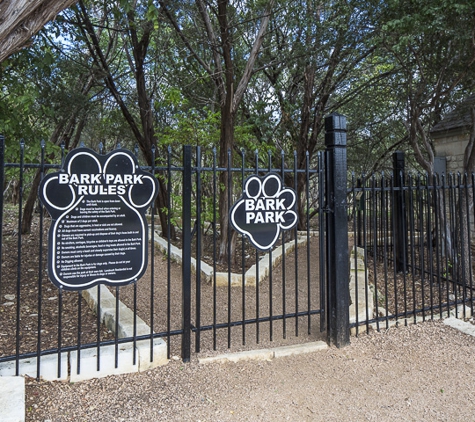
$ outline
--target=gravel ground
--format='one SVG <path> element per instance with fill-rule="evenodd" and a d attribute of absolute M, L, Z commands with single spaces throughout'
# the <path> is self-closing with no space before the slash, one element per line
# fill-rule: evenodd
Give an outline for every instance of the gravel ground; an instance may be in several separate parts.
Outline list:
<path fill-rule="evenodd" d="M 74 384 L 28 381 L 26 389 L 27 421 L 285 421 L 473 421 L 475 374 L 475 339 L 439 322 L 424 322 L 414 326 L 394 328 L 384 332 L 375 332 L 352 339 L 351 345 L 342 349 L 330 348 L 325 351 L 262 362 L 250 361 L 233 364 L 200 364 L 194 359 L 189 365 L 173 360 L 166 366 L 143 373 L 97 379 Z"/>

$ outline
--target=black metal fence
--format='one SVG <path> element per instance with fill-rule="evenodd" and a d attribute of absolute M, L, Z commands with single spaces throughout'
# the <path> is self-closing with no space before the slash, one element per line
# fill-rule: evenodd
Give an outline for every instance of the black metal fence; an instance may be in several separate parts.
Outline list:
<path fill-rule="evenodd" d="M 177 150 L 167 148 L 155 155 L 154 165 L 143 168 L 160 178 L 162 208 L 151 207 L 147 216 L 150 230 L 149 260 L 145 274 L 138 282 L 120 287 L 96 287 L 78 292 L 59 289 L 47 279 L 47 233 L 52 220 L 36 200 L 36 185 L 48 171 L 58 171 L 64 161 L 64 151 L 57 163 L 47 163 L 44 144 L 35 163 L 25 157 L 26 146 L 22 143 L 17 151 L 18 163 L 5 162 L 5 141 L 0 137 L 1 184 L 5 192 L 0 197 L 0 256 L 0 375 L 5 374 L 4 365 L 11 365 L 14 374 L 24 373 L 21 366 L 28 362 L 36 367 L 29 374 L 39 378 L 42 374 L 42 361 L 55 356 L 57 378 L 72 376 L 92 365 L 99 371 L 106 355 L 113 349 L 112 360 L 116 369 L 126 347 L 142 348 L 142 357 L 134 351 L 128 358 L 134 366 L 145 355 L 148 362 L 156 360 L 155 347 L 160 343 L 167 359 L 178 355 L 186 362 L 201 352 L 239 350 L 263 345 L 302 342 L 322 338 L 339 347 L 348 344 L 350 329 L 386 328 L 393 324 L 450 316 L 467 317 L 473 313 L 473 250 L 475 175 L 413 175 L 405 171 L 401 154 L 394 155 L 394 174 L 348 179 L 346 164 L 346 123 L 343 116 L 333 115 L 326 118 L 326 151 L 319 153 L 315 162 L 307 156 L 305 165 L 297 165 L 297 156 L 287 157 L 282 153 L 229 153 L 226 166 L 219 166 L 216 151 L 189 147 Z M 298 193 L 300 223 L 294 229 L 280 232 L 275 248 L 262 252 L 252 247 L 248 238 L 220 225 L 221 208 L 218 200 L 226 182 L 234 188 L 226 193 L 229 206 L 241 196 L 247 176 L 274 173 Z M 23 223 L 25 210 L 31 207 L 31 196 L 35 211 L 29 224 Z M 226 243 L 220 242 L 224 229 L 227 235 Z M 77 358 L 64 364 L 64 356 Z"/>
<path fill-rule="evenodd" d="M 29 359 L 37 366 L 33 376 L 42 377 L 41 361 L 50 356 L 57 356 L 57 378 L 67 376 L 68 368 L 61 363 L 64 355 L 78 355 L 74 365 L 69 361 L 70 373 L 80 374 L 83 369 L 81 356 L 92 349 L 96 370 L 100 370 L 105 349 L 112 346 L 117 369 L 120 351 L 127 345 L 147 342 L 149 361 L 154 360 L 154 345 L 157 339 L 165 340 L 167 359 L 178 355 L 186 362 L 195 354 L 203 351 L 250 348 L 284 339 L 289 342 L 314 340 L 326 335 L 328 307 L 336 317 L 337 324 L 329 323 L 329 341 L 341 346 L 348 342 L 347 302 L 340 300 L 346 295 L 347 275 L 338 278 L 348 261 L 346 245 L 336 264 L 329 245 L 335 250 L 347 234 L 345 204 L 338 197 L 346 198 L 346 186 L 335 186 L 334 181 L 343 179 L 335 173 L 343 160 L 346 167 L 346 124 L 342 116 L 328 117 L 327 152 L 318 154 L 317 161 L 310 163 L 308 155 L 304 167 L 298 167 L 296 157 L 287 158 L 284 154 L 229 154 L 227 166 L 218 166 L 216 151 L 187 147 L 175 152 L 170 147 L 157 156 L 154 166 L 143 167 L 161 179 L 161 186 L 166 188 L 166 226 L 161 227 L 155 206 L 149 211 L 150 243 L 148 268 L 143 278 L 136 283 L 120 287 L 95 286 L 87 291 L 74 292 L 55 287 L 47 278 L 47 233 L 52 220 L 37 202 L 29 233 L 22 224 L 26 195 L 48 171 L 59 171 L 65 152 L 57 164 L 46 163 L 44 143 L 36 163 L 25 161 L 25 144 L 20 144 L 17 163 L 5 163 L 5 141 L 0 136 L 1 185 L 7 188 L 1 197 L 0 252 L 2 260 L 0 279 L 0 365 L 14 363 L 14 374 L 20 374 L 22 362 Z M 220 228 L 218 198 L 222 188 L 223 173 L 235 189 L 227 194 L 230 205 L 241 194 L 246 177 L 252 174 L 262 175 L 273 171 L 299 193 L 301 219 L 298 227 L 280 234 L 277 248 L 262 253 L 252 248 L 246 236 L 234 236 L 228 227 Z M 222 230 L 228 230 L 227 258 L 220 261 L 218 251 Z M 331 217 L 343 211 L 343 223 Z M 124 328 L 121 323 L 130 314 L 129 328 Z M 326 226 L 334 233 L 327 244 Z M 132 364 L 136 365 L 136 352 L 131 355 Z M 338 279 L 339 286 L 334 287 L 331 280 Z M 11 186 L 15 186 L 16 194 L 11 196 Z M 174 238 L 171 228 L 177 230 Z M 343 285 L 343 294 L 337 293 Z"/>
<path fill-rule="evenodd" d="M 349 188 L 350 206 L 349 212 L 354 251 L 351 265 L 356 286 L 355 314 L 350 326 L 386 328 L 393 322 L 406 323 L 421 320 L 453 316 L 466 318 L 472 316 L 474 299 L 473 282 L 473 255 L 472 238 L 474 231 L 474 175 L 426 175 L 405 173 L 403 153 L 394 154 L 394 170 L 392 175 L 374 175 L 357 179 L 353 177 Z"/>

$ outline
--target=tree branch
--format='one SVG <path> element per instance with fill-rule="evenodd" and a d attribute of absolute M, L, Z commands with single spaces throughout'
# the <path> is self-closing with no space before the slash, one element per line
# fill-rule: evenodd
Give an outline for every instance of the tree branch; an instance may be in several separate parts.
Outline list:
<path fill-rule="evenodd" d="M 270 18 L 271 11 L 273 7 L 275 0 L 270 0 L 267 6 L 261 21 L 260 27 L 254 43 L 242 77 L 236 89 L 233 100 L 233 111 L 235 112 L 247 88 L 247 86 L 253 73 L 253 69 L 258 55 L 262 45 L 267 28 Z"/>
<path fill-rule="evenodd" d="M 193 56 L 200 64 L 211 77 L 215 77 L 213 70 L 207 65 L 196 52 L 191 45 L 187 37 L 182 33 L 181 29 L 173 17 L 168 9 L 165 1 L 160 0 L 159 3 L 163 12 L 174 28 L 176 32 L 188 50 Z"/>

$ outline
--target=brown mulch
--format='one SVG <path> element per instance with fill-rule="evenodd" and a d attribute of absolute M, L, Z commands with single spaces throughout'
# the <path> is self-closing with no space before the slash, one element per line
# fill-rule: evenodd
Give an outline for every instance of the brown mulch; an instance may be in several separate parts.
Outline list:
<path fill-rule="evenodd" d="M 2 262 L 0 285 L 0 358 L 16 354 L 17 345 L 19 354 L 37 352 L 39 346 L 40 350 L 45 350 L 68 347 L 91 343 L 113 338 L 112 334 L 106 330 L 102 323 L 98 326 L 96 317 L 78 292 L 61 291 L 48 279 L 46 271 L 47 261 L 47 234 L 49 226 L 49 218 L 44 218 L 43 236 L 41 249 L 43 257 L 40 264 L 40 224 L 38 215 L 35 216 L 30 234 L 18 236 L 17 209 L 6 208 L 3 217 Z M 19 242 L 21 240 L 21 255 L 18 254 Z M 80 321 L 81 331 L 77 332 Z"/>
<path fill-rule="evenodd" d="M 287 254 L 285 260 L 274 266 L 271 277 L 267 277 L 259 286 L 215 287 L 209 281 L 198 284 L 196 277 L 192 274 L 192 323 L 194 327 L 207 327 L 192 335 L 192 349 L 207 355 L 228 350 L 237 351 L 266 347 L 267 345 L 290 344 L 321 339 L 319 315 L 291 317 L 270 322 L 248 323 L 251 319 L 287 314 L 320 308 L 320 298 L 318 256 L 318 238 L 313 237 L 309 246 L 310 262 L 307 257 L 307 250 L 305 246 L 298 248 L 296 265 L 294 252 Z M 148 271 L 137 284 L 136 288 L 132 285 L 120 288 L 120 300 L 132 309 L 136 307 L 138 315 L 157 332 L 173 331 L 181 329 L 182 307 L 182 270 L 180 265 L 169 263 L 163 254 L 156 249 L 153 253 L 154 271 L 152 275 L 150 264 Z M 181 336 L 167 338 L 171 355 L 180 355 Z M 249 266 L 255 263 L 261 256 L 253 249 L 248 258 Z M 216 324 L 225 326 L 214 330 L 212 327 Z M 307 294 L 310 285 L 310 300 Z M 238 274 L 242 275 L 242 270 L 240 266 Z"/>
<path fill-rule="evenodd" d="M 65 291 L 61 292 L 49 280 L 46 273 L 47 259 L 47 238 L 50 218 L 45 216 L 41 249 L 39 215 L 35 215 L 30 234 L 18 236 L 17 209 L 7 207 L 4 213 L 3 230 L 2 275 L 0 282 L 0 358 L 16 354 L 17 345 L 20 354 L 54 349 L 94 343 L 114 338 L 113 334 L 97 322 L 97 318 L 77 292 Z M 193 325 L 209 327 L 199 335 L 194 334 L 192 339 L 194 351 L 199 345 L 205 350 L 247 349 L 277 341 L 285 343 L 299 342 L 320 337 L 319 315 L 295 317 L 256 324 L 242 323 L 248 320 L 308 309 L 307 254 L 306 248 L 299 248 L 297 270 L 293 253 L 275 268 L 271 277 L 258 287 L 230 288 L 220 287 L 216 289 L 208 283 L 201 284 L 199 290 L 193 280 Z M 149 269 L 137 284 L 119 288 L 120 300 L 132 309 L 136 308 L 139 316 L 157 332 L 181 330 L 182 272 L 181 266 L 173 262 L 168 264 L 165 255 L 155 250 L 149 254 Z M 312 278 L 310 306 L 316 310 L 319 306 L 318 265 L 318 241 L 313 237 L 310 248 L 311 262 L 308 267 Z M 237 250 L 231 269 L 242 274 L 242 262 L 248 268 L 263 256 L 245 242 L 243 248 L 238 238 Z M 203 237 L 203 258 L 212 264 L 214 238 L 209 235 Z M 180 354 L 180 336 L 167 338 L 172 356 Z M 228 326 L 215 331 L 209 328 L 215 323 Z M 229 269 L 229 262 L 217 266 L 217 271 Z M 21 241 L 21 254 L 18 258 L 18 241 Z M 285 278 L 281 277 L 285 265 Z M 78 334 L 79 321 L 82 330 Z M 43 255 L 40 264 L 40 250 Z M 18 297 L 18 279 L 20 287 Z"/>

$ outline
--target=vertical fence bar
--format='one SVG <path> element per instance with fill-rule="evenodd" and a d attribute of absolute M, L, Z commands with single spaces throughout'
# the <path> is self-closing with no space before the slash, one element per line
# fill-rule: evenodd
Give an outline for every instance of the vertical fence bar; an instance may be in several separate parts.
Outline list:
<path fill-rule="evenodd" d="M 457 280 L 458 286 L 462 286 L 462 314 L 463 312 L 462 318 L 465 318 L 465 311 L 466 289 L 467 285 L 466 280 L 466 244 L 464 222 L 463 210 L 464 204 L 464 196 L 462 176 L 459 172 L 458 174 L 457 186 L 458 194 L 458 211 L 457 209 L 458 217 L 457 230 L 459 233 L 458 238 L 458 242 L 460 246 L 460 266 L 459 270 L 457 274 Z"/>
<path fill-rule="evenodd" d="M 427 208 L 427 228 L 425 231 L 426 237 L 426 241 L 428 246 L 427 257 L 428 255 L 427 264 L 429 267 L 429 291 L 430 301 L 431 315 L 431 319 L 434 319 L 434 297 L 433 286 L 434 282 L 433 250 L 433 246 L 431 236 L 432 231 L 433 233 L 432 224 L 432 219 L 433 221 L 431 204 L 433 203 L 433 199 L 435 190 L 435 186 L 430 186 L 431 180 L 430 176 L 426 173 L 425 181 L 427 193 L 426 210 Z"/>
<path fill-rule="evenodd" d="M 81 351 L 81 347 L 82 319 L 82 295 L 79 291 L 77 295 L 78 301 L 78 316 L 77 339 L 77 343 L 76 347 L 77 355 L 77 374 L 80 374 Z M 38 349 L 38 369 L 37 373 L 38 381 L 40 378 L 39 370 L 40 366 L 40 353 L 39 342 Z M 38 339 L 39 337 L 40 330 L 38 330 Z M 39 310 L 39 321 L 41 315 Z M 41 288 L 41 283 L 39 283 L 39 284 Z M 39 296 L 39 304 L 40 302 L 40 298 Z"/>
<path fill-rule="evenodd" d="M 241 263 L 242 269 L 242 282 L 241 286 L 242 292 L 241 298 L 242 310 L 242 344 L 245 345 L 246 343 L 246 283 L 246 279 L 245 275 L 246 271 L 245 264 L 246 257 L 245 256 L 245 243 L 246 239 L 244 235 L 241 234 L 241 255 L 242 259 Z M 245 169 L 245 152 L 243 148 L 241 151 L 241 191 L 244 191 Z"/>
<path fill-rule="evenodd" d="M 256 319 L 256 343 L 259 344 L 260 340 L 260 324 L 259 320 L 260 316 L 260 280 L 259 257 L 259 253 L 257 248 L 255 252 L 256 262 Z M 258 151 L 256 148 L 254 157 L 255 159 L 255 174 L 258 175 L 259 173 L 259 158 Z"/>
<path fill-rule="evenodd" d="M 38 308 L 37 329 L 37 380 L 40 381 L 41 355 L 41 339 L 42 317 L 42 300 L 43 270 L 43 239 L 44 217 L 44 207 L 40 202 L 39 207 L 39 242 L 38 277 Z M 40 167 L 40 179 L 43 179 L 45 167 L 45 141 L 42 139 L 40 146 L 41 146 Z M 81 324 L 80 314 L 78 320 L 78 349 L 80 344 Z M 3 208 L 0 208 L 0 212 L 3 212 Z M 3 188 L 3 182 L 0 184 Z M 1 234 L 0 235 L 0 239 L 2 239 Z M 79 360 L 79 353 L 78 355 L 78 362 Z"/>
<path fill-rule="evenodd" d="M 96 317 L 96 370 L 100 372 L 101 343 L 101 313 L 102 315 L 101 308 L 101 285 L 97 285 L 97 294 Z M 81 373 L 80 372 L 80 360 L 78 356 L 77 374 Z"/>
<path fill-rule="evenodd" d="M 232 306 L 231 297 L 232 299 L 231 290 L 231 248 L 232 244 L 231 231 L 231 226 L 228 222 L 228 226 L 226 228 L 222 227 L 221 231 L 227 230 L 227 263 L 228 273 L 227 296 L 227 347 L 231 349 L 231 332 Z M 228 209 L 229 211 L 232 201 L 231 193 L 232 189 L 232 160 L 231 151 L 232 150 L 228 149 L 227 154 L 227 185 L 228 187 L 227 194 Z"/>
<path fill-rule="evenodd" d="M 440 214 L 439 216 L 440 205 L 442 198 L 440 191 L 441 186 L 440 182 L 440 178 L 438 174 L 433 174 L 434 196 L 434 210 L 435 208 L 434 216 L 435 226 L 433 234 L 433 242 L 435 239 L 436 261 L 436 277 L 438 289 L 438 302 L 440 319 L 444 318 L 443 317 L 442 296 L 442 288 L 441 265 L 441 252 L 443 251 L 442 240 L 442 230 L 440 227 Z"/>
<path fill-rule="evenodd" d="M 451 255 L 452 263 L 449 262 L 449 269 L 448 274 L 450 274 L 449 279 L 453 291 L 455 310 L 455 317 L 458 318 L 458 311 L 457 307 L 458 295 L 458 289 L 456 283 L 458 268 L 458 253 L 457 244 L 456 221 L 456 192 L 454 186 L 455 182 L 453 173 L 449 177 L 448 195 L 449 209 L 449 218 L 450 220 L 449 231 L 451 238 L 451 247 L 452 245 Z M 450 303 L 449 301 L 448 312 L 450 316 Z"/>
<path fill-rule="evenodd" d="M 470 201 L 471 201 L 470 205 L 475 213 L 475 208 L 474 204 L 475 198 L 475 174 L 472 172 L 470 176 L 471 180 Z M 471 271 L 470 277 L 470 312 L 472 316 L 474 312 L 473 278 L 473 275 Z M 470 214 L 468 214 L 469 228 L 469 237 L 471 241 L 474 230 L 475 218 L 473 218 L 474 224 L 470 224 Z M 470 264 L 470 268 L 473 272 L 473 267 L 472 246 L 471 242 L 469 247 L 471 260 Z"/>
<path fill-rule="evenodd" d="M 269 273 L 268 277 L 269 281 L 269 337 L 270 341 L 273 341 L 273 282 L 272 253 L 272 249 L 269 249 L 268 253 L 269 257 Z M 268 172 L 272 172 L 272 162 L 271 153 L 272 152 L 268 151 Z"/>
<path fill-rule="evenodd" d="M 216 329 L 217 321 L 217 295 L 216 276 L 217 268 L 216 264 L 217 260 L 217 213 L 216 203 L 217 187 L 217 152 L 215 146 L 213 149 L 213 350 L 217 350 L 217 327 Z"/>
<path fill-rule="evenodd" d="M 202 188 L 201 161 L 202 161 L 201 150 L 200 146 L 196 146 L 196 151 L 196 196 L 196 251 L 196 310 L 195 308 L 196 322 L 195 349 L 196 353 L 200 353 L 201 331 L 201 251 L 202 247 L 201 226 L 201 220 L 202 206 L 201 202 Z"/>
<path fill-rule="evenodd" d="M 368 239 L 370 239 L 371 227 L 370 220 L 371 222 L 371 195 L 366 193 L 369 192 L 368 179 L 370 178 L 363 174 L 361 179 L 362 181 L 363 196 L 362 198 L 363 202 L 362 223 L 362 244 L 364 248 L 364 288 L 365 300 L 367 300 L 367 292 L 369 288 L 368 272 L 369 266 L 368 254 L 371 250 L 371 243 L 368 244 Z M 365 313 L 365 318 L 366 332 L 369 333 L 368 310 L 366 306 Z M 357 316 L 360 312 L 358 295 L 356 295 L 356 303 L 355 310 Z M 356 292 L 358 289 L 358 279 L 356 279 L 355 288 Z"/>
<path fill-rule="evenodd" d="M 170 146 L 168 146 L 167 153 L 167 192 L 168 190 L 167 205 L 168 209 L 167 216 L 167 358 L 170 359 L 171 355 L 171 258 L 171 227 L 172 219 L 171 221 L 172 193 L 172 183 L 171 160 L 172 150 Z M 164 231 L 164 228 L 161 229 Z"/>
<path fill-rule="evenodd" d="M 340 348 L 350 343 L 349 333 L 349 309 L 348 238 L 347 205 L 347 185 L 346 116 L 335 113 L 325 118 L 325 140 L 327 160 L 327 205 L 329 209 L 327 216 L 328 238 L 327 242 L 328 272 L 328 303 L 329 319 L 328 340 L 330 344 Z"/>
<path fill-rule="evenodd" d="M 466 296 L 466 301 L 470 300 L 470 303 L 472 303 L 471 299 L 472 297 L 472 277 L 473 273 L 472 268 L 472 257 L 471 248 L 472 244 L 470 230 L 471 232 L 470 215 L 470 208 L 469 203 L 470 199 L 469 190 L 469 185 L 470 183 L 468 173 L 464 173 L 464 182 L 465 212 L 466 225 L 467 247 L 467 255 L 466 259 L 467 267 L 466 273 L 468 284 L 469 285 L 465 284 L 465 288 L 467 288 L 467 294 L 471 295 L 469 300 Z M 464 318 L 467 318 L 466 311 L 466 302 L 464 302 Z"/>
<path fill-rule="evenodd" d="M 312 292 L 311 287 L 311 269 L 310 264 L 311 260 L 310 256 L 311 254 L 310 229 L 311 231 L 310 222 L 310 193 L 309 189 L 310 181 L 308 157 L 308 154 L 306 154 L 306 171 L 305 175 L 306 179 L 306 226 L 307 230 L 306 234 L 307 242 L 306 248 L 307 266 L 307 326 L 307 332 L 310 336 L 311 332 L 311 316 L 310 312 L 311 308 L 311 296 Z M 294 255 L 297 262 L 298 255 Z M 296 244 L 296 251 L 298 249 Z"/>
<path fill-rule="evenodd" d="M 358 203 L 359 201 L 358 196 L 360 192 L 356 193 L 356 187 L 355 174 L 356 173 L 352 172 L 351 179 L 351 210 L 350 215 L 352 215 L 353 221 L 353 228 L 352 232 L 353 238 L 353 244 L 351 249 L 353 256 L 354 269 L 351 270 L 352 274 L 353 275 L 349 276 L 354 278 L 354 302 L 356 302 L 357 307 L 358 295 L 357 287 L 358 269 L 357 261 L 358 259 L 358 248 L 360 245 L 358 241 L 357 233 L 358 225 Z M 355 334 L 358 335 L 358 316 L 355 312 L 355 321 L 356 325 L 355 330 Z M 351 269 L 351 263 L 350 266 Z"/>
<path fill-rule="evenodd" d="M 17 254 L 17 274 L 16 297 L 17 301 L 16 314 L 16 351 L 15 374 L 17 377 L 19 374 L 19 364 L 20 342 L 21 335 L 20 332 L 20 322 L 21 278 L 21 255 L 22 235 L 21 226 L 23 205 L 22 204 L 23 192 L 24 156 L 25 143 L 24 143 L 23 138 L 20 143 L 20 164 L 19 187 L 18 225 L 17 230 L 18 241 L 17 246 L 18 247 Z"/>
<path fill-rule="evenodd" d="M 282 305 L 283 323 L 282 327 L 283 331 L 283 338 L 286 339 L 286 279 L 286 254 L 285 247 L 286 249 L 285 238 L 285 232 L 282 232 L 282 292 Z M 284 158 L 285 158 L 283 149 L 281 152 L 281 176 L 285 186 L 285 165 Z"/>
<path fill-rule="evenodd" d="M 407 206 L 409 211 L 409 220 L 408 227 L 410 243 L 410 256 L 409 267 L 411 268 L 412 288 L 412 311 L 414 320 L 414 324 L 416 322 L 417 308 L 416 278 L 416 258 L 415 251 L 416 253 L 415 242 L 415 219 L 416 209 L 414 205 L 414 183 L 412 175 L 408 175 L 408 186 L 409 198 L 407 202 Z M 408 316 L 407 303 L 408 299 L 407 290 L 407 284 L 406 271 L 403 272 L 404 292 L 403 291 L 404 299 L 404 306 L 405 326 L 408 322 Z"/>
<path fill-rule="evenodd" d="M 382 224 L 384 228 L 383 241 L 383 261 L 384 283 L 384 299 L 385 303 L 384 308 L 385 313 L 386 329 L 390 328 L 389 327 L 388 308 L 388 293 L 389 295 L 388 288 L 388 241 L 389 237 L 388 228 L 388 216 L 387 214 L 388 210 L 387 189 L 387 185 L 384 174 L 383 172 L 381 180 L 381 193 L 382 201 L 381 205 L 382 209 L 382 217 L 383 219 Z M 380 314 L 377 314 L 378 319 Z"/>
<path fill-rule="evenodd" d="M 398 301 L 397 278 L 397 272 L 395 262 L 396 264 L 396 249 L 395 245 L 396 239 L 396 230 L 395 232 L 396 224 L 395 222 L 396 218 L 394 210 L 396 200 L 395 181 L 396 175 L 393 174 L 390 181 L 390 188 L 391 202 L 393 206 L 393 211 L 391 214 L 392 236 L 393 244 L 392 252 L 392 256 L 394 264 L 393 266 L 394 294 L 394 313 L 397 323 L 398 319 Z"/>
<path fill-rule="evenodd" d="M 356 242 L 356 246 L 362 247 L 363 246 L 362 231 L 362 209 L 365 206 L 363 198 L 364 198 L 362 194 L 360 195 L 362 196 L 355 198 L 358 202 L 357 206 L 356 207 L 356 219 L 355 223 L 356 227 L 357 237 L 355 240 Z M 362 178 L 358 178 L 357 181 L 357 188 L 363 188 L 362 182 Z"/>
<path fill-rule="evenodd" d="M 118 368 L 119 343 L 118 341 L 119 337 L 119 331 L 120 311 L 119 307 L 120 301 L 120 291 L 119 286 L 116 286 L 115 289 L 115 334 L 114 338 L 115 356 L 115 368 Z"/>
<path fill-rule="evenodd" d="M 63 301 L 63 290 L 62 285 L 59 289 L 58 296 L 58 325 L 57 334 L 58 338 L 57 345 L 57 377 L 61 379 L 61 369 L 62 371 L 61 364 L 62 342 L 62 323 Z"/>
<path fill-rule="evenodd" d="M 394 186 L 396 191 L 395 195 L 394 210 L 395 215 L 394 222 L 394 229 L 395 247 L 396 251 L 395 255 L 396 259 L 395 266 L 397 272 L 407 272 L 407 254 L 405 245 L 407 245 L 406 214 L 405 206 L 404 189 L 403 191 L 405 164 L 404 153 L 400 151 L 396 151 L 393 155 Z"/>
<path fill-rule="evenodd" d="M 421 283 L 421 300 L 422 316 L 424 322 L 425 320 L 425 294 L 426 296 L 425 287 L 425 273 L 426 269 L 425 260 L 423 234 L 424 236 L 424 191 L 421 185 L 421 176 L 419 173 L 417 180 L 417 198 L 419 214 L 418 228 L 419 256 L 419 263 Z"/>
<path fill-rule="evenodd" d="M 3 188 L 5 184 L 5 139 L 3 135 L 0 135 L 0 186 L 2 190 L 0 197 L 0 262 L 3 255 L 3 223 L 4 201 Z M 2 267 L 0 264 L 0 297 L 2 297 Z"/>
<path fill-rule="evenodd" d="M 319 244 L 319 274 L 320 278 L 319 282 L 320 290 L 320 307 L 321 311 L 320 316 L 320 332 L 326 330 L 327 319 L 326 316 L 326 282 L 325 284 L 326 277 L 325 264 L 326 260 L 325 247 L 325 234 L 326 232 L 325 227 L 324 204 L 325 198 L 324 167 L 322 154 L 321 151 L 318 155 L 318 192 L 319 214 L 318 220 L 319 222 L 318 226 L 319 234 L 318 232 Z M 307 150 L 306 159 L 306 177 L 308 176 L 309 162 L 309 155 Z"/>
<path fill-rule="evenodd" d="M 155 299 L 154 297 L 155 293 L 155 226 L 155 204 L 153 201 L 150 206 L 151 222 L 151 237 L 150 242 L 151 246 L 150 255 L 150 320 L 150 362 L 153 362 L 154 356 L 153 357 L 154 341 L 153 335 L 154 329 L 154 321 Z M 156 152 L 156 148 L 154 144 L 152 147 L 152 158 L 151 173 L 155 178 Z M 168 196 L 170 196 L 172 192 L 168 191 Z M 134 283 L 135 285 L 138 283 Z"/>
<path fill-rule="evenodd" d="M 379 239 L 380 231 L 378 227 L 377 196 L 375 175 L 373 173 L 371 180 L 372 201 L 372 205 L 371 209 L 373 214 L 372 219 L 372 223 L 369 224 L 373 226 L 373 245 L 374 249 L 373 256 L 373 277 L 375 310 L 376 312 L 376 323 L 377 331 L 380 331 L 379 321 L 378 296 L 378 269 L 377 264 L 379 252 Z M 368 287 L 365 290 L 366 295 L 365 299 L 366 307 L 366 320 L 369 321 L 370 319 L 370 308 L 368 294 Z"/>
<path fill-rule="evenodd" d="M 191 146 L 184 146 L 183 151 L 183 170 L 182 187 L 183 191 L 182 232 L 183 243 L 182 252 L 183 257 L 182 264 L 182 339 L 181 350 L 183 362 L 189 362 L 191 355 L 191 213 L 192 173 L 191 155 L 192 156 Z"/>
<path fill-rule="evenodd" d="M 451 250 L 451 244 L 449 241 L 450 230 L 448 230 L 447 213 L 447 208 L 448 204 L 447 193 L 446 175 L 443 173 L 441 177 L 442 181 L 441 183 L 442 187 L 442 210 L 441 214 L 443 227 L 441 227 L 441 235 L 443 232 L 443 246 L 442 246 L 445 259 L 443 261 L 443 269 L 445 281 L 446 298 L 447 308 L 447 317 L 450 317 L 450 312 L 449 301 L 450 303 L 449 288 L 449 254 Z"/>

